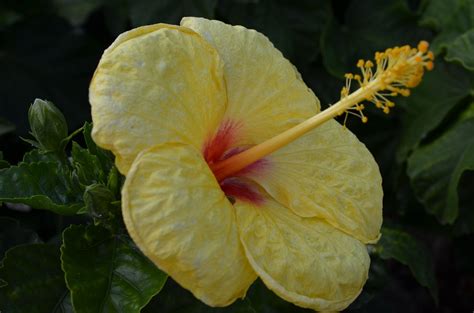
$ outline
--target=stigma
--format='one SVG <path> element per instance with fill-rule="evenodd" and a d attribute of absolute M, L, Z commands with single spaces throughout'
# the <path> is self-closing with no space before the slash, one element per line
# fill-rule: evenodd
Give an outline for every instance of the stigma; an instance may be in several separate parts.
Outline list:
<path fill-rule="evenodd" d="M 421 41 L 415 49 L 407 45 L 400 47 L 389 48 L 384 52 L 377 52 L 374 57 L 375 63 L 370 60 L 358 60 L 357 65 L 361 74 L 355 74 L 349 73 L 345 74 L 346 82 L 345 86 L 341 89 L 341 100 L 349 96 L 351 92 L 352 81 L 356 81 L 359 89 L 367 90 L 364 100 L 375 105 L 375 107 L 380 109 L 387 115 L 396 104 L 388 98 L 401 95 L 406 97 L 410 95 L 410 88 L 416 87 L 421 81 L 425 70 L 432 70 L 434 66 L 434 54 L 430 51 L 428 51 L 429 45 L 427 41 Z M 360 117 L 363 123 L 367 123 L 368 119 L 362 112 L 366 105 L 360 103 L 356 103 L 351 107 L 339 113 L 346 113 L 344 125 L 349 113 Z"/>
<path fill-rule="evenodd" d="M 416 87 L 422 80 L 425 70 L 432 70 L 434 66 L 434 54 L 428 50 L 429 46 L 428 42 L 422 40 L 415 49 L 407 45 L 400 47 L 389 48 L 383 52 L 376 52 L 374 60 L 360 60 L 356 63 L 361 73 L 357 74 L 349 73 L 345 75 L 346 83 L 341 92 L 340 100 L 323 111 L 295 126 L 263 142 L 236 154 L 212 164 L 212 169 L 218 181 L 222 180 L 235 174 L 295 140 L 332 118 L 345 114 L 344 126 L 348 115 L 355 115 L 361 118 L 362 122 L 366 123 L 368 119 L 363 113 L 365 106 L 364 102 L 371 103 L 384 112 L 388 114 L 395 105 L 389 98 L 399 95 L 410 96 L 410 88 Z M 355 84 L 354 92 L 352 90 Z"/>

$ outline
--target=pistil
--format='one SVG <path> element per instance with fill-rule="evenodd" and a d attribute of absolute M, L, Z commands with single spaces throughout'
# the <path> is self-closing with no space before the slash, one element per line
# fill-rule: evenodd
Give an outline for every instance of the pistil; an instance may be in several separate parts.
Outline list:
<path fill-rule="evenodd" d="M 336 116 L 346 113 L 346 119 L 348 114 L 359 115 L 363 122 L 367 122 L 367 118 L 363 114 L 364 105 L 359 103 L 365 100 L 374 103 L 376 107 L 381 109 L 387 114 L 395 104 L 388 100 L 387 96 L 395 96 L 399 94 L 409 96 L 409 88 L 415 87 L 421 80 L 425 69 L 431 70 L 433 66 L 433 54 L 428 49 L 428 43 L 423 41 L 418 45 L 418 49 L 406 46 L 389 49 L 382 53 L 376 53 L 375 57 L 377 68 L 373 71 L 374 64 L 370 61 L 359 60 L 357 65 L 361 70 L 361 75 L 346 74 L 346 86 L 342 88 L 340 101 L 314 116 L 291 128 L 259 144 L 219 162 L 210 165 L 218 181 L 222 180 L 232 175 L 299 138 L 308 132 Z M 351 79 L 356 80 L 360 87 L 350 94 Z"/>

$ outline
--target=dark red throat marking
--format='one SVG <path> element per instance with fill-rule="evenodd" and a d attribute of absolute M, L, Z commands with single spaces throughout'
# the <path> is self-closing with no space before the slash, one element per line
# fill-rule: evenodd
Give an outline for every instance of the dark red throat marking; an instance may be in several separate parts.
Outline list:
<path fill-rule="evenodd" d="M 250 183 L 245 181 L 240 178 L 236 177 L 229 177 L 219 182 L 221 188 L 226 195 L 233 198 L 244 201 L 250 202 L 256 204 L 262 204 L 264 201 L 264 199 L 260 193 Z"/>
<path fill-rule="evenodd" d="M 221 161 L 224 154 L 229 149 L 236 143 L 237 139 L 238 130 L 240 127 L 239 123 L 234 122 L 230 121 L 224 121 L 220 126 L 217 132 L 211 139 L 207 140 L 204 146 L 204 158 L 208 164 L 212 164 L 216 162 Z"/>
<path fill-rule="evenodd" d="M 223 122 L 214 136 L 207 140 L 203 148 L 203 155 L 211 170 L 213 164 L 226 159 L 245 150 L 249 147 L 241 146 L 236 146 L 239 139 L 239 132 L 241 128 L 240 122 L 228 121 Z M 256 204 L 261 204 L 264 200 L 264 198 L 248 179 L 251 175 L 257 175 L 262 174 L 264 170 L 268 167 L 269 163 L 265 158 L 257 161 L 236 173 L 232 176 L 219 181 L 220 187 L 227 196 L 239 200 L 249 202 Z"/>

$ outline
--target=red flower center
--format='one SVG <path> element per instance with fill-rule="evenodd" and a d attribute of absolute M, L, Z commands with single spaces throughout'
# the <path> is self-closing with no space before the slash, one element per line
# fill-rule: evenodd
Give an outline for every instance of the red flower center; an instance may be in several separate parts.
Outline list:
<path fill-rule="evenodd" d="M 228 198 L 232 201 L 237 200 L 248 201 L 257 204 L 261 204 L 264 198 L 249 178 L 253 175 L 259 175 L 268 167 L 269 163 L 268 159 L 263 158 L 251 164 L 229 177 L 219 180 L 219 185 Z M 237 146 L 241 125 L 240 123 L 228 120 L 221 124 L 216 134 L 206 141 L 203 148 L 203 155 L 211 170 L 213 170 L 213 165 L 250 148 L 245 146 Z"/>

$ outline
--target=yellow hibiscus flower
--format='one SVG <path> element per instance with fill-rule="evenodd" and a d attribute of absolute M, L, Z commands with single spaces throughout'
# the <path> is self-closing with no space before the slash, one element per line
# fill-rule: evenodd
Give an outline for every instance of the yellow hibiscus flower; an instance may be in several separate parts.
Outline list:
<path fill-rule="evenodd" d="M 379 169 L 371 154 L 355 136 L 331 118 L 351 108 L 363 117 L 360 102 L 365 99 L 388 111 L 392 104 L 380 90 L 389 90 L 389 95 L 407 92 L 405 88 L 417 84 L 424 68 L 431 65 L 424 44 L 421 50 L 402 47 L 378 56 L 377 65 L 381 72 L 372 72 L 372 64 L 361 62 L 362 75 L 347 75 L 348 83 L 343 89 L 340 103 L 321 113 L 318 99 L 302 80 L 299 74 L 265 36 L 253 30 L 199 18 L 184 18 L 179 26 L 160 24 L 141 27 L 122 34 L 104 53 L 91 83 L 90 96 L 94 126 L 93 137 L 97 144 L 115 153 L 117 168 L 127 177 L 122 192 L 122 210 L 126 227 L 138 247 L 161 269 L 209 306 L 225 306 L 245 296 L 247 290 L 257 277 L 279 296 L 299 306 L 323 311 L 344 309 L 358 296 L 367 278 L 370 261 L 365 244 L 377 241 L 382 221 L 382 190 Z M 362 88 L 350 94 L 350 82 L 354 78 Z"/>

